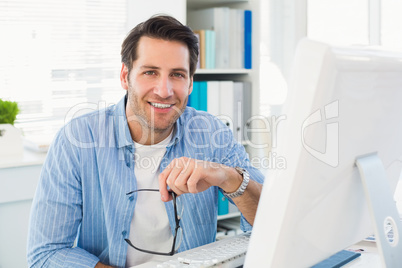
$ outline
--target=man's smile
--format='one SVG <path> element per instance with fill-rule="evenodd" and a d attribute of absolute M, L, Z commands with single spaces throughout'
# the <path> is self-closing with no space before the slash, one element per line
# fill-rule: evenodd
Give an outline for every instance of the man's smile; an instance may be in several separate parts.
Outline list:
<path fill-rule="evenodd" d="M 169 108 L 173 106 L 173 104 L 155 103 L 157 102 L 148 102 L 152 105 L 151 106 L 158 108 L 164 109 Z"/>

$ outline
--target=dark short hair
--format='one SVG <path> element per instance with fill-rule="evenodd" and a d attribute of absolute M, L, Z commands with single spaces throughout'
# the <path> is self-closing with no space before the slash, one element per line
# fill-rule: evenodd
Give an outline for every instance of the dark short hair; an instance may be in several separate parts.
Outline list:
<path fill-rule="evenodd" d="M 177 41 L 186 44 L 188 48 L 190 57 L 190 67 L 189 65 L 190 78 L 195 74 L 198 58 L 198 39 L 190 28 L 184 25 L 174 18 L 166 15 L 156 15 L 146 21 L 139 24 L 131 30 L 123 42 L 121 52 L 121 60 L 127 67 L 130 73 L 133 62 L 138 58 L 137 49 L 139 41 L 142 36 L 170 41 Z"/>

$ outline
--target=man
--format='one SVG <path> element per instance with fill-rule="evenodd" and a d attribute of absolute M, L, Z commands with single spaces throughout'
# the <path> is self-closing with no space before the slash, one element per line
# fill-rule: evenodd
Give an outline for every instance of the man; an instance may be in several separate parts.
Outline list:
<path fill-rule="evenodd" d="M 169 16 L 156 16 L 137 26 L 129 33 L 122 46 L 122 67 L 120 77 L 122 87 L 127 91 L 127 95 L 116 105 L 74 119 L 59 132 L 53 143 L 43 168 L 32 208 L 28 244 L 28 262 L 30 267 L 110 267 L 127 267 L 151 260 L 155 255 L 135 249 L 126 243 L 125 238 L 135 244 L 141 240 L 144 248 L 170 243 L 176 229 L 176 215 L 171 197 L 178 195 L 184 209 L 180 224 L 183 234 L 179 252 L 215 241 L 216 231 L 218 190 L 224 192 L 237 206 L 242 213 L 241 229 L 251 230 L 261 190 L 262 174 L 251 166 L 243 147 L 234 141 L 231 131 L 212 115 L 185 107 L 192 89 L 198 54 L 197 39 L 189 28 Z M 157 200 L 148 198 L 151 192 L 135 191 L 141 189 L 159 189 Z"/>

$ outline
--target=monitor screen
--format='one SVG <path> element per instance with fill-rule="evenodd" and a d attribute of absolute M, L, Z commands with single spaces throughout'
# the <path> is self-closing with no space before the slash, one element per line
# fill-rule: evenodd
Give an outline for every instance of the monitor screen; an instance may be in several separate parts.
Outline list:
<path fill-rule="evenodd" d="M 377 153 L 383 164 L 387 175 L 385 182 L 393 192 L 401 172 L 402 163 L 402 54 L 365 47 L 337 47 L 303 38 L 298 45 L 289 84 L 288 98 L 283 111 L 286 118 L 277 129 L 277 147 L 272 149 L 276 155 L 284 158 L 287 164 L 282 168 L 269 170 L 264 184 L 245 262 L 245 267 L 289 267 L 309 267 L 350 246 L 373 234 L 373 227 L 360 175 L 356 163 L 356 158 L 368 154 Z"/>

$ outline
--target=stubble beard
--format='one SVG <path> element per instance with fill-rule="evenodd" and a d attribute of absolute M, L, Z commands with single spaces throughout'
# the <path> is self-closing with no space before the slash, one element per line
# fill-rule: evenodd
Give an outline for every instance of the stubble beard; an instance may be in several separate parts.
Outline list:
<path fill-rule="evenodd" d="M 183 104 L 181 108 L 174 106 L 171 108 L 175 111 L 175 115 L 167 119 L 168 120 L 167 124 L 163 124 L 163 126 L 159 126 L 155 124 L 155 115 L 153 110 L 151 108 L 151 113 L 149 117 L 145 111 L 141 109 L 140 100 L 138 96 L 135 91 L 130 84 L 129 86 L 128 103 L 135 117 L 129 119 L 129 121 L 137 121 L 141 125 L 143 133 L 146 135 L 152 133 L 164 133 L 174 125 L 178 118 L 179 118 L 186 108 L 188 100 L 188 95 Z"/>

